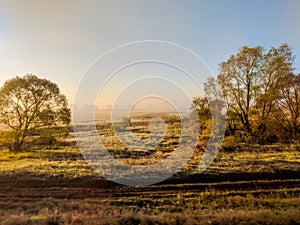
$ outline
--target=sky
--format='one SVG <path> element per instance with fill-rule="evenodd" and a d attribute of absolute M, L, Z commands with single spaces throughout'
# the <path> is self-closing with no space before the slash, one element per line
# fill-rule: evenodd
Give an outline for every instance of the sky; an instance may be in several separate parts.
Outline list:
<path fill-rule="evenodd" d="M 160 40 L 175 43 L 191 50 L 201 57 L 213 74 L 217 76 L 219 63 L 228 59 L 230 55 L 237 53 L 238 49 L 245 45 L 253 46 L 260 45 L 267 49 L 272 46 L 277 47 L 283 43 L 288 43 L 293 49 L 296 56 L 295 65 L 295 71 L 300 73 L 300 1 L 296 0 L 222 0 L 189 0 L 185 1 L 177 0 L 108 0 L 104 1 L 82 0 L 55 0 L 51 1 L 39 0 L 0 0 L 0 86 L 8 79 L 15 76 L 20 76 L 30 73 L 49 79 L 57 84 L 69 100 L 70 105 L 75 102 L 77 90 L 88 68 L 98 57 L 117 46 L 131 42 L 145 40 Z M 130 69 L 123 77 L 129 76 Z"/>

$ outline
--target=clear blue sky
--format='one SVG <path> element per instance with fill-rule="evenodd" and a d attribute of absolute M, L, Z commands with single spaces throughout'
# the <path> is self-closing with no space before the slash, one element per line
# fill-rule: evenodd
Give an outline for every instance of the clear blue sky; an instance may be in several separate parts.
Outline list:
<path fill-rule="evenodd" d="M 296 58 L 295 64 L 296 72 L 300 72 L 300 1 L 296 0 L 223 0 L 192 1 L 172 0 L 139 0 L 73 1 L 55 0 L 51 1 L 29 0 L 0 0 L 0 86 L 9 77 L 31 73 L 50 79 L 57 83 L 72 103 L 75 95 L 76 89 L 85 70 L 95 58 L 112 48 L 124 43 L 146 39 L 156 39 L 174 42 L 189 48 L 198 54 L 208 65 L 215 75 L 218 71 L 218 64 L 237 52 L 238 48 L 244 45 L 260 45 L 266 48 L 273 46 L 277 47 L 282 43 L 287 43 L 293 47 Z"/>

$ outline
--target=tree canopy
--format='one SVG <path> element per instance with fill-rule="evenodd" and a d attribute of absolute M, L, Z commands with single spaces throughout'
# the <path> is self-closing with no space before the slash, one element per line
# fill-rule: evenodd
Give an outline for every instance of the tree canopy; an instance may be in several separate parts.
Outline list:
<path fill-rule="evenodd" d="M 0 91 L 0 123 L 4 124 L 13 131 L 13 144 L 12 149 L 16 151 L 20 150 L 24 140 L 31 131 L 36 130 L 40 128 L 69 125 L 71 116 L 70 110 L 65 95 L 61 94 L 58 86 L 54 83 L 46 79 L 41 79 L 34 75 L 29 74 L 22 77 L 17 76 L 17 77 L 7 80 L 1 88 Z"/>
<path fill-rule="evenodd" d="M 208 97 L 218 99 L 220 94 L 217 90 L 216 86 L 220 87 L 227 109 L 227 135 L 239 137 L 243 141 L 251 139 L 251 141 L 263 143 L 270 142 L 274 142 L 279 139 L 283 140 L 287 139 L 295 141 L 299 140 L 300 124 L 300 88 L 299 75 L 295 74 L 293 66 L 294 60 L 294 56 L 291 47 L 286 44 L 282 44 L 278 48 L 272 47 L 267 51 L 260 46 L 253 47 L 245 46 L 240 49 L 237 54 L 230 56 L 228 60 L 220 63 L 219 72 L 217 78 L 209 78 L 205 85 L 205 91 Z M 196 109 L 201 117 L 207 106 L 203 108 L 203 100 L 194 99 L 192 109 Z"/>

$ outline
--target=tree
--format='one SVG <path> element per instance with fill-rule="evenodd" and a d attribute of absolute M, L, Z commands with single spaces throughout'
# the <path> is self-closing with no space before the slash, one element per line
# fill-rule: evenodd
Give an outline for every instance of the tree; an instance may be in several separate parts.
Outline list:
<path fill-rule="evenodd" d="M 286 80 L 287 85 L 283 86 L 278 90 L 279 96 L 275 102 L 274 119 L 274 123 L 278 124 L 280 128 L 283 132 L 278 131 L 278 135 L 282 136 L 282 138 L 287 138 L 292 139 L 296 141 L 299 139 L 300 127 L 300 74 L 296 75 L 291 73 Z"/>
<path fill-rule="evenodd" d="M 208 120 L 209 120 L 211 116 L 210 113 L 210 109 L 209 102 L 207 98 L 208 97 L 194 97 L 192 102 L 191 109 L 193 111 L 197 113 L 200 121 L 200 123 L 204 123 Z"/>
<path fill-rule="evenodd" d="M 20 151 L 25 139 L 30 133 L 39 129 L 70 125 L 71 119 L 71 114 L 68 106 L 66 97 L 61 93 L 57 85 L 46 79 L 42 79 L 30 74 L 22 77 L 17 76 L 17 77 L 7 80 L 1 88 L 0 91 L 0 122 L 8 126 L 13 132 L 13 141 L 12 150 L 16 151 Z"/>
<path fill-rule="evenodd" d="M 224 110 L 225 106 L 223 100 L 219 97 L 218 93 L 219 93 L 217 86 L 214 86 L 213 79 L 209 79 L 211 82 L 209 86 L 206 84 L 204 89 L 206 93 L 206 97 L 194 97 L 190 108 L 192 111 L 197 113 L 199 120 L 201 133 L 200 135 L 200 139 L 211 139 L 214 141 L 218 141 L 223 138 L 225 130 L 225 116 L 226 112 Z M 214 89 L 210 89 L 210 87 L 213 88 Z"/>
<path fill-rule="evenodd" d="M 294 58 L 291 48 L 287 44 L 283 44 L 278 48 L 273 47 L 264 55 L 262 69 L 259 78 L 259 86 L 258 93 L 255 106 L 254 111 L 256 115 L 256 127 L 254 127 L 257 138 L 258 137 L 266 136 L 265 133 L 270 125 L 272 114 L 274 112 L 274 108 L 276 100 L 281 97 L 279 96 L 280 92 L 279 91 L 287 88 L 291 85 L 290 80 L 293 69 L 292 67 Z"/>
<path fill-rule="evenodd" d="M 207 97 L 194 97 L 190 108 L 193 112 L 197 113 L 199 119 L 200 133 L 197 146 L 198 145 L 202 147 L 206 147 L 207 145 L 208 140 L 211 134 L 211 115 L 209 101 Z"/>
<path fill-rule="evenodd" d="M 258 82 L 258 78 L 260 74 L 263 55 L 263 51 L 262 47 L 258 46 L 252 48 L 245 45 L 238 53 L 237 55 L 232 55 L 227 61 L 220 64 L 220 73 L 218 77 L 218 82 L 222 89 L 226 103 L 228 108 L 227 111 L 238 115 L 243 129 L 248 133 L 252 134 L 251 118 L 251 107 L 254 105 L 257 94 L 257 91 L 259 86 Z"/>
<path fill-rule="evenodd" d="M 274 127 L 273 120 L 274 107 L 276 102 L 280 97 L 280 90 L 285 90 L 289 89 L 290 83 L 290 75 L 293 71 L 293 64 L 294 56 L 291 48 L 287 44 L 283 44 L 277 48 L 273 47 L 267 52 L 260 46 L 253 47 L 243 46 L 236 55 L 232 55 L 228 60 L 220 64 L 220 72 L 218 76 L 217 81 L 221 87 L 227 105 L 228 121 L 227 126 L 230 134 L 235 134 L 238 129 L 240 134 L 244 133 L 247 137 L 251 137 L 253 141 L 259 142 L 264 140 L 268 135 L 274 136 L 268 127 Z"/>

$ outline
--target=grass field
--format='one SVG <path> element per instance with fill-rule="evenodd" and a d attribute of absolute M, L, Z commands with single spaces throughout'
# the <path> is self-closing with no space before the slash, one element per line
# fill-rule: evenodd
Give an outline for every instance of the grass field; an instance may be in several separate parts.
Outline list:
<path fill-rule="evenodd" d="M 203 152 L 202 148 L 197 148 L 191 160 L 179 171 L 174 176 L 159 184 L 147 186 L 123 186 L 107 180 L 98 175 L 83 158 L 76 146 L 71 144 L 75 141 L 71 138 L 66 141 L 69 145 L 50 148 L 35 149 L 27 152 L 11 153 L 6 149 L 0 150 L 0 224 L 7 224 L 300 224 L 300 151 L 298 146 L 242 146 L 235 151 L 220 151 L 216 158 L 206 171 L 202 173 L 198 173 L 198 166 Z M 129 164 L 147 165 L 161 160 L 172 152 L 177 142 L 176 123 L 172 123 L 174 133 L 166 133 L 167 137 L 158 148 L 150 154 L 144 154 L 137 156 L 134 152 L 124 148 L 111 136 L 109 128 L 100 130 L 99 134 L 103 141 L 114 143 L 109 150 L 114 156 Z M 139 138 L 146 138 L 148 132 L 142 127 L 135 126 L 134 131 Z"/>

